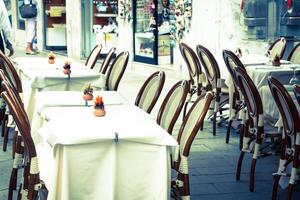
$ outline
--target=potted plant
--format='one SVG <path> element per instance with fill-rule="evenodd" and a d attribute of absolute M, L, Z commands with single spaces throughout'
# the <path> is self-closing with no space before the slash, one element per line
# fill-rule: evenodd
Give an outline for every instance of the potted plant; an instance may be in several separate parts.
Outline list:
<path fill-rule="evenodd" d="M 91 84 L 88 84 L 84 89 L 83 94 L 84 92 L 83 97 L 83 98 L 85 101 L 89 101 L 93 99 L 93 86 L 92 88 Z"/>
<path fill-rule="evenodd" d="M 51 51 L 48 55 L 48 63 L 50 64 L 54 64 L 55 62 L 55 54 Z"/>
<path fill-rule="evenodd" d="M 106 113 L 104 106 L 103 100 L 102 97 L 101 97 L 98 95 L 95 100 L 94 103 L 94 115 L 97 117 L 104 116 Z"/>
<path fill-rule="evenodd" d="M 68 75 L 71 74 L 71 61 L 67 60 L 66 60 L 63 67 L 63 73 Z"/>

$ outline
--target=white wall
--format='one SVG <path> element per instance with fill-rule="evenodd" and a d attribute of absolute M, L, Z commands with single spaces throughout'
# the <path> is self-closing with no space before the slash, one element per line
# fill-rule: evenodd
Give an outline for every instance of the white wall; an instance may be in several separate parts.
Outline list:
<path fill-rule="evenodd" d="M 222 71 L 228 72 L 222 60 L 222 50 L 227 49 L 234 50 L 239 47 L 245 52 L 261 54 L 264 54 L 267 48 L 267 43 L 262 41 L 252 40 L 248 40 L 247 37 L 245 27 L 243 24 L 243 20 L 240 15 L 241 14 L 240 7 L 240 0 L 193 0 L 193 13 L 190 32 L 185 37 L 182 41 L 186 43 L 195 49 L 196 45 L 200 44 L 208 48 L 216 57 Z M 186 68 L 179 53 L 175 55 L 175 61 L 174 68 L 180 73 L 179 77 Z"/>
<path fill-rule="evenodd" d="M 67 34 L 67 38 L 68 56 L 76 59 L 80 59 L 81 54 L 82 42 L 82 25 L 81 0 L 66 0 L 66 14 Z"/>

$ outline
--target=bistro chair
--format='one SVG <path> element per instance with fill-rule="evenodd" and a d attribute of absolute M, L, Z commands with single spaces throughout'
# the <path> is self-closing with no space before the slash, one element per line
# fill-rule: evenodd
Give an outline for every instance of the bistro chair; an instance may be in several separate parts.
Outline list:
<path fill-rule="evenodd" d="M 31 136 L 30 129 L 30 124 L 22 104 L 19 99 L 16 95 L 12 86 L 6 81 L 2 81 L 1 85 L 4 91 L 1 94 L 2 98 L 4 99 L 12 115 L 18 128 L 20 134 L 22 138 L 22 142 L 24 146 L 24 152 L 19 152 L 21 157 L 23 157 L 23 163 L 24 167 L 23 176 L 23 182 L 20 186 L 20 189 L 18 195 L 18 199 L 24 199 L 33 200 L 37 198 L 38 191 L 44 187 L 39 177 L 39 168 L 37 155 L 34 142 Z M 12 192 L 10 187 L 9 192 L 9 198 L 7 199 L 12 199 Z M 11 179 L 10 182 L 11 185 L 14 180 L 16 185 L 16 180 Z"/>
<path fill-rule="evenodd" d="M 203 87 L 203 85 L 206 81 L 206 77 L 205 76 L 202 72 L 199 60 L 195 52 L 188 45 L 184 43 L 180 43 L 179 47 L 184 60 L 187 66 L 189 73 L 189 80 L 190 88 L 188 100 L 185 102 L 183 114 L 185 116 L 187 109 L 188 104 L 195 102 L 192 100 L 194 93 L 198 96 L 200 95 Z"/>
<path fill-rule="evenodd" d="M 197 50 L 197 54 L 206 74 L 207 80 L 206 90 L 208 91 L 212 91 L 212 92 L 214 96 L 214 101 L 212 101 L 212 105 L 210 109 L 214 110 L 213 111 L 212 117 L 213 125 L 213 135 L 216 135 L 216 131 L 217 113 L 220 112 L 220 115 L 224 110 L 223 106 L 225 106 L 228 102 L 229 104 L 228 93 L 228 88 L 222 88 L 222 82 L 221 78 L 220 71 L 218 64 L 211 52 L 208 49 L 201 45 L 197 45 L 196 50 Z M 222 97 L 222 102 L 221 100 Z"/>
<path fill-rule="evenodd" d="M 296 98 L 299 105 L 300 107 L 300 86 L 299 85 L 295 85 L 293 86 L 294 88 L 294 93 Z"/>
<path fill-rule="evenodd" d="M 171 135 L 172 135 L 173 128 L 181 112 L 187 97 L 189 89 L 189 86 L 188 81 L 184 80 L 186 81 L 180 81 L 175 84 L 169 91 L 166 96 L 161 105 L 157 116 L 157 123 L 162 127 Z"/>
<path fill-rule="evenodd" d="M 129 56 L 129 52 L 125 51 L 125 52 L 120 53 L 116 58 L 111 65 L 111 66 L 108 71 L 106 78 L 106 89 L 110 91 L 117 91 L 118 86 L 121 80 L 126 68 L 128 64 Z"/>
<path fill-rule="evenodd" d="M 100 73 L 105 74 L 106 74 L 106 72 L 113 57 L 115 53 L 116 49 L 115 47 L 112 47 L 108 53 L 107 54 L 101 65 L 100 69 L 99 70 Z"/>
<path fill-rule="evenodd" d="M 177 172 L 177 176 L 175 180 L 173 180 L 171 184 L 172 188 L 172 195 L 177 199 L 181 199 L 177 195 L 179 192 L 180 197 L 185 200 L 190 199 L 189 171 L 188 164 L 188 158 L 190 150 L 192 144 L 194 139 L 199 131 L 200 126 L 203 124 L 205 117 L 211 103 L 213 96 L 211 92 L 200 95 L 189 110 L 188 114 L 184 118 L 178 134 L 177 139 L 179 146 L 176 147 L 174 154 L 172 154 L 172 168 Z"/>
<path fill-rule="evenodd" d="M 100 55 L 101 49 L 102 49 L 102 45 L 101 44 L 97 44 L 93 49 L 89 55 L 85 63 L 85 67 L 86 66 L 91 69 L 93 69 Z"/>
<path fill-rule="evenodd" d="M 287 59 L 287 60 L 292 62 L 294 64 L 300 64 L 300 43 L 298 43 L 291 51 Z"/>
<path fill-rule="evenodd" d="M 235 68 L 239 67 L 238 66 L 246 71 L 245 67 L 244 66 L 238 57 L 232 51 L 228 50 L 223 50 L 223 58 L 228 71 L 231 78 L 232 83 L 232 87 L 229 87 L 230 91 L 229 92 L 229 106 L 230 104 L 229 113 L 229 117 L 227 130 L 226 137 L 226 143 L 228 144 L 229 143 L 231 128 L 232 130 L 232 125 L 233 121 L 237 120 L 241 120 L 241 125 L 239 130 L 240 134 L 240 149 L 242 149 L 243 141 L 243 136 L 245 129 L 246 121 L 245 114 L 246 116 L 246 111 L 244 102 L 242 98 L 242 95 L 239 89 L 236 78 L 234 72 Z M 241 111 L 242 111 L 242 116 L 241 114 L 242 119 L 238 119 L 237 114 Z"/>
<path fill-rule="evenodd" d="M 236 180 L 240 180 L 240 176 L 243 159 L 245 153 L 251 153 L 252 157 L 250 177 L 250 191 L 253 192 L 254 190 L 254 180 L 255 176 L 256 164 L 257 159 L 266 157 L 274 154 L 274 151 L 267 151 L 270 146 L 281 140 L 281 134 L 276 131 L 267 131 L 264 125 L 264 115 L 262 101 L 259 93 L 256 87 L 250 77 L 242 67 L 237 67 L 234 71 L 238 85 L 242 93 L 247 110 L 247 116 L 248 118 L 246 127 L 247 127 L 243 137 L 243 147 L 240 154 L 237 166 L 236 176 Z M 269 139 L 276 142 L 274 143 L 267 143 L 267 139 Z M 280 140 L 275 141 L 275 138 Z"/>
<path fill-rule="evenodd" d="M 2 69 L 4 73 L 5 76 L 1 76 L 3 77 L 7 77 L 8 81 L 12 84 L 13 88 L 19 93 L 22 93 L 22 86 L 21 81 L 17 72 L 14 67 L 12 63 L 7 56 L 5 56 L 1 51 L 0 54 L 0 69 Z M 4 115 L 2 121 L 2 126 L 3 146 L 3 151 L 6 151 L 7 147 L 9 130 L 8 122 L 9 116 L 9 111 L 6 111 L 4 104 L 3 107 L 5 110 Z"/>
<path fill-rule="evenodd" d="M 274 59 L 276 55 L 280 57 L 278 58 L 282 59 L 283 56 L 286 48 L 286 39 L 283 37 L 282 37 L 278 39 L 273 42 L 268 49 L 268 52 L 267 52 L 270 59 L 272 60 Z"/>
<path fill-rule="evenodd" d="M 278 80 L 273 77 L 269 77 L 268 80 L 269 87 L 271 91 L 273 97 L 279 110 L 283 123 L 282 148 L 280 158 L 279 166 L 277 172 L 273 174 L 274 178 L 273 188 L 272 193 L 272 200 L 277 200 L 277 193 L 279 182 L 281 176 L 287 176 L 287 166 L 292 163 L 292 167 L 289 184 L 287 198 L 288 200 L 292 200 L 292 191 L 295 184 L 298 179 L 299 181 L 298 175 L 299 177 L 300 155 L 300 119 L 297 108 L 288 92 L 284 87 Z"/>
<path fill-rule="evenodd" d="M 149 113 L 151 112 L 159 97 L 163 88 L 165 80 L 165 74 L 163 71 L 154 72 L 144 83 L 139 91 L 134 104 L 146 112 Z"/>

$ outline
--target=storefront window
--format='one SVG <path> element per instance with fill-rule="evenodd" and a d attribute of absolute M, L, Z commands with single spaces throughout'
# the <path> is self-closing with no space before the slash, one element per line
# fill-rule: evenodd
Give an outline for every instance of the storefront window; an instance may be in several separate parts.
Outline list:
<path fill-rule="evenodd" d="M 156 29 L 155 9 L 155 4 L 153 0 L 140 0 L 136 1 L 136 24 L 135 29 L 136 27 L 135 34 L 135 51 L 136 55 L 146 57 L 153 58 L 154 56 L 154 47 L 155 37 L 154 32 Z"/>
<path fill-rule="evenodd" d="M 17 0 L 17 19 L 18 29 L 23 30 L 25 30 L 25 19 L 21 17 L 20 12 L 19 14 L 19 9 L 24 2 L 24 0 Z"/>

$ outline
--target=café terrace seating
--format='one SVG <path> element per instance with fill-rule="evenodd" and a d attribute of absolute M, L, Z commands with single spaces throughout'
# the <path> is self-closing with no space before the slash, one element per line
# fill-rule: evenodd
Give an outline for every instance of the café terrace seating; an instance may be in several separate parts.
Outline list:
<path fill-rule="evenodd" d="M 22 93 L 22 86 L 21 81 L 13 64 L 0 50 L 0 70 L 1 68 L 14 88 L 18 93 Z M 8 124 L 9 120 L 9 112 L 7 109 L 3 117 L 2 123 L 2 127 L 3 145 L 3 151 L 6 151 L 7 147 L 9 132 L 10 127 L 9 126 Z M 14 140 L 16 137 L 17 136 L 14 136 Z M 5 109 L 5 104 L 3 108 Z"/>
<path fill-rule="evenodd" d="M 84 103 L 82 99 L 66 102 L 64 98 L 51 103 L 51 98 L 46 100 L 41 108 L 30 105 L 36 103 L 37 97 L 48 97 L 52 95 L 70 98 L 75 97 L 81 97 L 81 92 L 72 90 L 51 91 L 51 89 L 43 91 L 39 86 L 35 93 L 31 94 L 29 104 L 33 109 L 27 109 L 20 94 L 25 91 L 22 87 L 23 81 L 19 73 L 25 74 L 37 70 L 33 67 L 27 71 L 19 63 L 15 67 L 8 57 L 0 53 L 1 65 L 0 64 L 1 95 L 9 111 L 4 118 L 2 125 L 4 139 L 3 150 L 6 150 L 9 128 L 7 124 L 8 115 L 12 116 L 16 126 L 13 142 L 13 151 L 14 161 L 8 186 L 8 199 L 13 200 L 16 193 L 18 199 L 36 200 L 39 195 L 39 199 L 53 198 L 70 194 L 59 174 L 54 174 L 58 181 L 57 185 L 52 185 L 45 181 L 49 178 L 43 166 L 44 162 L 41 150 L 43 144 L 39 140 L 44 141 L 52 147 L 50 154 L 57 153 L 56 149 L 49 139 L 58 138 L 62 122 L 56 127 L 54 122 L 58 122 L 61 118 L 55 119 L 55 111 L 63 112 L 69 110 L 75 113 L 79 110 L 85 112 L 85 117 L 89 119 L 84 122 L 85 126 L 101 127 L 106 134 L 110 137 L 111 129 L 116 129 L 114 138 L 105 138 L 105 133 L 99 141 L 109 145 L 112 141 L 116 154 L 110 154 L 116 156 L 113 160 L 122 157 L 118 162 L 107 164 L 113 166 L 112 175 L 113 183 L 108 196 L 120 191 L 120 194 L 134 195 L 135 191 L 129 192 L 121 186 L 126 180 L 122 175 L 124 169 L 133 169 L 133 165 L 124 159 L 124 150 L 129 147 L 134 149 L 143 146 L 149 155 L 154 150 L 165 157 L 158 158 L 159 164 L 158 169 L 164 170 L 161 177 L 156 175 L 155 183 L 156 187 L 152 188 L 146 187 L 152 173 L 157 172 L 157 168 L 147 172 L 148 177 L 148 182 L 143 183 L 137 180 L 127 184 L 132 190 L 138 182 L 140 188 L 146 188 L 144 193 L 163 190 L 162 195 L 167 198 L 169 193 L 173 199 L 190 199 L 193 181 L 189 181 L 193 168 L 189 167 L 189 156 L 195 137 L 201 134 L 204 122 L 212 116 L 212 129 L 205 128 L 212 131 L 214 136 L 218 131 L 216 124 L 217 113 L 223 114 L 223 107 L 228 101 L 222 101 L 228 90 L 230 106 L 226 142 L 229 143 L 230 131 L 233 122 L 239 114 L 242 122 L 240 132 L 240 151 L 236 167 L 236 180 L 240 180 L 243 162 L 247 153 L 252 156 L 250 173 L 245 173 L 250 177 L 249 191 L 254 192 L 256 171 L 260 166 L 256 165 L 257 160 L 272 155 L 280 154 L 278 171 L 273 174 L 274 178 L 272 193 L 272 199 L 276 200 L 278 195 L 278 188 L 280 177 L 289 175 L 288 168 L 289 164 L 293 166 L 286 195 L 289 200 L 295 198 L 293 193 L 298 182 L 300 144 L 298 144 L 300 130 L 297 124 L 299 114 L 295 111 L 300 104 L 300 90 L 298 85 L 293 86 L 294 92 L 299 105 L 295 105 L 281 83 L 274 78 L 269 78 L 267 81 L 283 121 L 283 134 L 275 129 L 269 131 L 264 119 L 264 110 L 259 88 L 249 75 L 246 67 L 236 54 L 229 50 L 223 50 L 223 58 L 232 82 L 232 87 L 224 88 L 221 81 L 222 75 L 214 55 L 205 47 L 197 44 L 196 52 L 185 43 L 180 43 L 180 50 L 189 72 L 189 79 L 177 81 L 170 89 L 162 101 L 155 120 L 149 115 L 152 111 L 159 98 L 167 80 L 166 73 L 161 70 L 150 75 L 144 82 L 137 95 L 135 102 L 130 105 L 125 100 L 110 102 L 109 97 L 116 95 L 120 97 L 118 86 L 124 74 L 129 61 L 129 52 L 125 51 L 120 53 L 113 59 L 116 48 L 111 48 L 96 75 L 105 78 L 105 86 L 97 88 L 96 93 L 106 96 L 107 117 L 101 118 L 95 123 L 94 117 L 89 111 L 93 108 L 89 101 Z M 95 72 L 94 68 L 101 50 L 101 45 L 97 45 L 91 53 L 85 65 L 90 67 L 81 68 L 76 62 L 72 70 L 85 70 Z M 270 48 L 271 55 L 284 51 L 285 39 L 279 39 Z M 61 76 L 58 80 L 70 81 L 70 77 L 63 75 L 60 70 L 47 64 L 49 71 L 57 73 Z M 299 43 L 291 52 L 289 58 L 293 62 L 298 62 Z M 78 150 L 83 146 L 88 147 L 87 143 L 80 143 L 71 144 L 67 143 L 61 145 L 62 150 L 74 145 Z M 56 172 L 63 171 L 69 174 L 68 164 L 56 163 Z M 126 123 L 126 115 L 140 120 L 141 124 Z M 52 123 L 53 132 L 45 133 L 44 125 Z M 139 148 L 138 153 L 140 159 L 148 157 Z M 122 150 L 117 148 L 128 141 L 133 146 L 122 146 Z M 18 172 L 23 170 L 22 180 L 18 179 Z M 172 130 L 178 122 L 179 132 Z M 173 170 L 173 180 L 169 179 L 169 172 Z M 65 176 L 77 187 L 71 176 Z M 37 115 L 42 122 L 33 121 Z M 207 115 L 213 107 L 213 115 Z M 99 167 L 103 170 L 107 166 L 103 164 Z M 65 156 L 64 151 L 56 155 Z M 183 119 L 178 118 L 183 111 Z M 73 130 L 72 125 L 65 130 Z M 140 165 L 139 174 L 144 167 Z M 127 114 L 120 112 L 123 108 Z M 111 122 L 115 127 L 108 126 Z M 146 136 L 142 135 L 145 128 Z M 101 145 L 101 151 L 106 149 Z M 68 118 L 74 117 L 69 113 Z M 151 135 L 153 126 L 155 131 Z M 77 192 L 73 188 L 72 193 Z M 140 198 L 146 198 L 141 194 Z"/>

